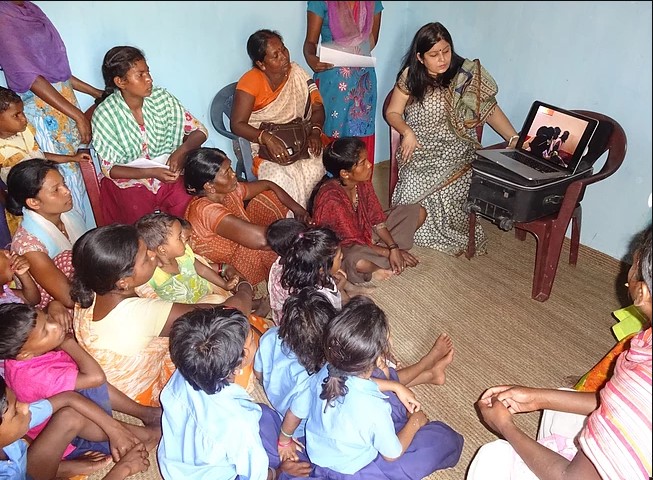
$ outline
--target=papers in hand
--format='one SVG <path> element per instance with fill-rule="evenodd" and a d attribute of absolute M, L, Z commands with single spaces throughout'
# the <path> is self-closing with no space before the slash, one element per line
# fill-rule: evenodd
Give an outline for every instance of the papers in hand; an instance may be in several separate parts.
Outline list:
<path fill-rule="evenodd" d="M 124 165 L 133 168 L 164 168 L 169 169 L 170 167 L 166 163 L 169 157 L 168 153 L 151 159 L 142 158 L 138 158 L 129 163 Z"/>
<path fill-rule="evenodd" d="M 321 62 L 333 64 L 334 66 L 357 67 L 376 67 L 376 57 L 351 53 L 340 50 L 324 45 L 320 45 L 319 52 L 319 58 Z"/>

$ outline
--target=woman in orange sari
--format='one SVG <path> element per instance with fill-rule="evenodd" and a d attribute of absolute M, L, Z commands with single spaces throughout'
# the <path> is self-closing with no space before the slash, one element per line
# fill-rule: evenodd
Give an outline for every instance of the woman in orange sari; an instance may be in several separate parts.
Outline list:
<path fill-rule="evenodd" d="M 231 128 L 235 134 L 251 141 L 255 175 L 262 180 L 268 180 L 280 186 L 302 207 L 306 206 L 313 188 L 324 174 L 321 156 L 322 152 L 322 132 L 325 116 L 322 98 L 312 78 L 303 68 L 290 60 L 290 55 L 279 33 L 269 30 L 259 30 L 250 36 L 247 43 L 247 52 L 254 66 L 238 80 L 231 115 Z M 308 154 L 293 163 L 289 163 L 289 154 L 283 141 L 260 125 L 264 122 L 287 123 L 299 117 L 309 124 Z M 274 161 L 263 160 L 257 153 L 264 145 Z"/>
<path fill-rule="evenodd" d="M 265 233 L 269 225 L 274 221 L 286 217 L 289 210 L 300 220 L 310 221 L 308 214 L 284 189 L 272 182 L 263 180 L 240 183 L 231 167 L 231 161 L 222 150 L 214 148 L 199 148 L 189 153 L 186 163 L 184 179 L 188 193 L 194 196 L 187 208 L 185 217 L 192 225 L 191 245 L 194 252 L 213 262 L 230 264 L 254 285 L 268 278 L 269 270 L 278 256 L 267 244 Z"/>

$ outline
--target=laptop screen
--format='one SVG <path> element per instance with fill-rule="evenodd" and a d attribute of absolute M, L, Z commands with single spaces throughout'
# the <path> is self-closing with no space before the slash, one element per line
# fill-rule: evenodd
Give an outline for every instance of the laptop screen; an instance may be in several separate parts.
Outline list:
<path fill-rule="evenodd" d="M 516 149 L 527 153 L 574 173 L 584 154 L 599 121 L 576 113 L 537 101 L 534 102 L 522 128 L 517 144 Z"/>

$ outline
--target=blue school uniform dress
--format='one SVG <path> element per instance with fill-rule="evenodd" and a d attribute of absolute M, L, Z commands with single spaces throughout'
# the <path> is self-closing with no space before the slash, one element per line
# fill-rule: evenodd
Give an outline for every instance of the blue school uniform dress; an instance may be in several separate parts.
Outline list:
<path fill-rule="evenodd" d="M 161 472 L 165 479 L 184 480 L 198 479 L 229 480 L 236 478 L 252 480 L 267 480 L 269 460 L 259 434 L 259 421 L 261 417 L 261 407 L 253 401 L 244 389 L 236 384 L 230 384 L 211 396 L 195 390 L 177 370 L 162 391 L 160 398 L 163 409 L 162 424 L 163 435 L 158 448 L 157 456 Z"/>
<path fill-rule="evenodd" d="M 464 438 L 442 422 L 430 422 L 419 430 L 407 450 L 403 453 L 397 434 L 408 420 L 407 413 L 394 393 L 387 395 L 381 392 L 374 381 L 351 376 L 346 379 L 347 394 L 337 399 L 326 408 L 326 401 L 319 398 L 322 390 L 322 383 L 328 375 L 327 365 L 311 378 L 309 388 L 295 399 L 291 406 L 291 411 L 300 418 L 307 418 L 306 429 L 306 448 L 308 455 L 315 466 L 312 475 L 330 480 L 363 479 L 420 480 L 437 470 L 454 466 L 460 458 Z M 391 369 L 390 380 L 398 380 L 395 370 Z M 377 368 L 372 376 L 385 378 Z M 383 457 L 398 459 L 392 462 L 386 461 Z M 403 415 L 396 414 L 403 411 Z"/>
<path fill-rule="evenodd" d="M 20 439 L 2 448 L 8 460 L 4 461 L 0 461 L 0 480 L 21 480 L 27 478 L 27 453 L 28 445 L 25 440 Z M 47 400 L 40 400 L 30 404 L 29 409 L 31 416 L 29 424 L 30 429 L 46 421 L 52 414 L 52 404 Z"/>
<path fill-rule="evenodd" d="M 254 361 L 254 370 L 262 374 L 263 388 L 270 403 L 282 419 L 293 400 L 298 394 L 307 388 L 310 376 L 306 370 L 299 362 L 295 354 L 288 348 L 282 345 L 282 341 L 278 333 L 280 327 L 272 327 L 261 337 Z M 295 432 L 295 437 L 300 438 L 304 436 L 304 419 Z"/>

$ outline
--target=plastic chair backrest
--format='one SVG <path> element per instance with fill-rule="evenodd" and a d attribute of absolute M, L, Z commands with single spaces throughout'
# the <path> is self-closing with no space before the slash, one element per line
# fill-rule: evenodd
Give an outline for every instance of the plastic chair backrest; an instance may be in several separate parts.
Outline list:
<path fill-rule="evenodd" d="M 619 123 L 607 115 L 591 111 L 581 110 L 572 110 L 575 112 L 599 120 L 599 124 L 593 138 L 590 142 L 586 156 L 594 162 L 607 151 L 609 155 L 602 167 L 598 172 L 574 182 L 568 187 L 565 199 L 572 188 L 579 189 L 580 195 L 587 185 L 600 181 L 614 174 L 620 167 L 625 159 L 627 148 L 627 138 L 623 129 Z M 607 134 L 600 135 L 602 128 L 606 129 Z"/>
<path fill-rule="evenodd" d="M 387 94 L 387 95 L 384 101 L 382 114 L 389 126 L 390 148 L 390 160 L 389 183 L 389 195 L 388 204 L 391 205 L 392 196 L 398 180 L 398 164 L 396 158 L 396 153 L 401 143 L 401 135 L 387 122 L 386 112 L 390 102 L 394 88 Z M 483 125 L 479 125 L 476 130 L 478 141 L 481 142 L 483 130 Z"/>
<path fill-rule="evenodd" d="M 249 181 L 256 180 L 256 178 L 252 172 L 253 160 L 250 143 L 248 140 L 238 136 L 231 132 L 224 119 L 230 120 L 234 96 L 236 88 L 237 82 L 234 82 L 222 88 L 213 98 L 210 109 L 210 115 L 212 124 L 215 130 L 219 133 L 232 141 L 233 149 L 237 159 L 236 173 L 239 178 Z"/>

